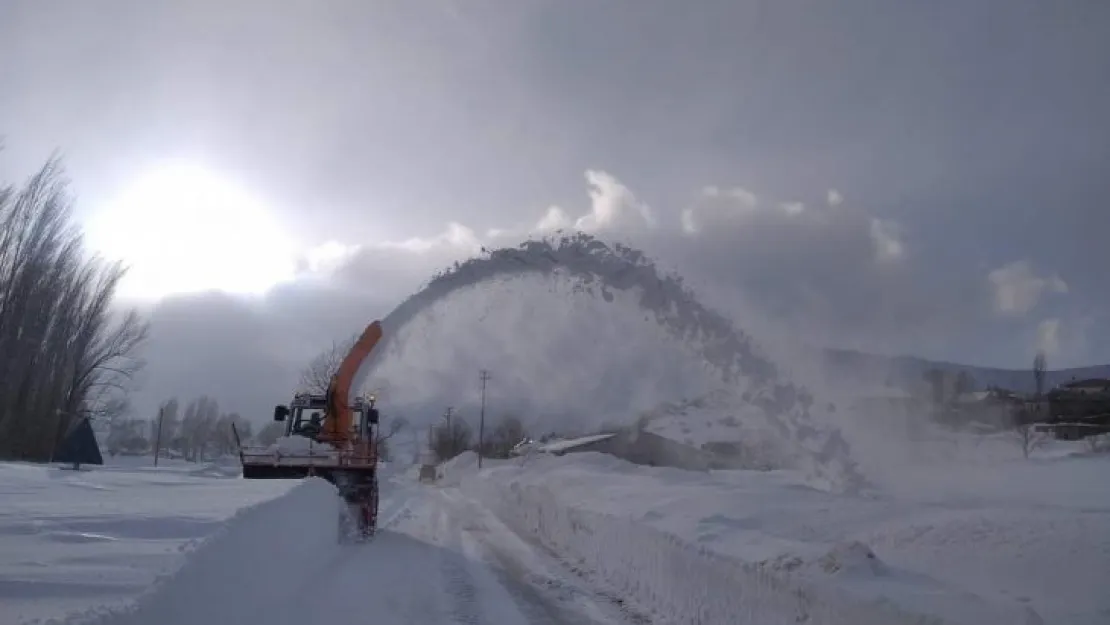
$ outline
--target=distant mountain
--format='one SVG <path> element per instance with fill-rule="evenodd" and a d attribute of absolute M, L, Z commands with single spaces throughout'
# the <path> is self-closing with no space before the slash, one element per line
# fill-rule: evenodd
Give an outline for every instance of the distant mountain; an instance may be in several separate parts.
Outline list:
<path fill-rule="evenodd" d="M 823 354 L 825 369 L 835 377 L 839 375 L 857 377 L 883 384 L 905 388 L 920 383 L 926 371 L 936 369 L 957 374 L 962 371 L 970 375 L 974 381 L 976 389 L 984 389 L 989 386 L 997 386 L 1018 392 L 1027 393 L 1035 391 L 1035 384 L 1031 369 L 1008 369 L 983 367 L 931 360 L 909 356 L 885 356 L 844 349 L 824 349 Z M 1110 378 L 1110 364 L 1046 371 L 1046 388 L 1051 388 L 1062 383 L 1089 378 Z"/>

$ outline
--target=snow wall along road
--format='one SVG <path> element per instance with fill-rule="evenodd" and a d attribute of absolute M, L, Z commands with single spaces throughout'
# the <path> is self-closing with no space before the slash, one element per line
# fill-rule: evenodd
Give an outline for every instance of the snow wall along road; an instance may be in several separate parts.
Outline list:
<path fill-rule="evenodd" d="M 736 395 L 738 400 L 756 409 L 769 427 L 789 446 L 797 466 L 807 473 L 815 487 L 841 492 L 855 491 L 866 483 L 853 460 L 848 445 L 837 428 L 813 418 L 814 401 L 811 393 L 785 379 L 782 373 L 746 334 L 736 328 L 727 318 L 703 306 L 678 275 L 663 275 L 642 252 L 620 244 L 610 246 L 583 232 L 527 241 L 516 248 L 497 249 L 463 262 L 433 277 L 423 289 L 411 296 L 382 320 L 384 339 L 355 375 L 354 388 L 361 388 L 373 377 L 386 355 L 405 349 L 397 340 L 401 330 L 423 312 L 465 289 L 527 275 L 572 280 L 577 291 L 612 303 L 615 291 L 634 295 L 640 308 L 651 316 L 673 338 L 690 346 Z"/>

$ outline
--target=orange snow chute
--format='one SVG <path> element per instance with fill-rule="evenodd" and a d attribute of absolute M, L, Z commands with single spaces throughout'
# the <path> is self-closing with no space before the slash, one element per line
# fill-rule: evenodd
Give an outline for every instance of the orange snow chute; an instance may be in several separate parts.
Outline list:
<path fill-rule="evenodd" d="M 362 363 L 381 339 L 383 334 L 380 321 L 373 321 L 362 333 L 344 357 L 330 381 L 326 396 L 327 402 L 322 431 L 318 440 L 335 444 L 341 444 L 351 439 L 353 419 L 350 404 L 350 388 L 355 375 Z"/>

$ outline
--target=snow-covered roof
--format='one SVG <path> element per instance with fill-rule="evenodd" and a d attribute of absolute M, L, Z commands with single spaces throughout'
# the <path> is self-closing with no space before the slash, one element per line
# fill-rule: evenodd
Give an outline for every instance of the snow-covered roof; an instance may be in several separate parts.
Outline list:
<path fill-rule="evenodd" d="M 616 433 L 607 433 L 551 442 L 540 446 L 539 450 L 545 452 L 551 453 L 568 450 L 576 447 L 608 439 L 613 437 Z"/>
<path fill-rule="evenodd" d="M 884 386 L 870 389 L 860 394 L 862 399 L 914 399 L 913 395 L 908 390 L 893 386 Z"/>
<path fill-rule="evenodd" d="M 1078 389 L 1079 388 L 1101 388 L 1110 387 L 1110 379 L 1102 378 L 1091 378 L 1065 383 L 1061 385 L 1064 388 Z"/>
<path fill-rule="evenodd" d="M 964 402 L 977 402 L 984 401 L 992 397 L 993 393 L 988 390 L 983 390 L 981 391 L 975 391 L 963 393 L 957 397 L 957 401 Z"/>

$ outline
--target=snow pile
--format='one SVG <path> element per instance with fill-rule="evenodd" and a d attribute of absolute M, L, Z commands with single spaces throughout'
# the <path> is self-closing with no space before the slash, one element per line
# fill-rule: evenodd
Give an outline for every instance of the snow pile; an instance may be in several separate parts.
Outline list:
<path fill-rule="evenodd" d="M 471 450 L 467 450 L 441 464 L 440 467 L 445 473 L 450 472 L 464 472 L 477 467 L 478 459 L 477 453 Z"/>
<path fill-rule="evenodd" d="M 437 469 L 439 478 L 438 481 L 441 485 L 457 485 L 463 475 L 473 472 L 477 470 L 478 455 L 473 451 L 467 450 L 439 465 Z"/>
<path fill-rule="evenodd" d="M 99 605 L 124 605 L 145 590 L 158 575 L 179 566 L 190 546 L 217 531 L 221 523 L 240 509 L 283 495 L 293 485 L 287 481 L 252 481 L 236 479 L 215 479 L 194 475 L 208 468 L 191 463 L 163 459 L 156 468 L 151 458 L 144 458 L 106 459 L 114 465 L 76 472 L 38 465 L 0 462 L 0 615 L 0 623 L 18 623 L 57 617 Z"/>
<path fill-rule="evenodd" d="M 259 607 L 271 604 L 277 589 L 288 589 L 290 602 L 296 601 L 298 592 L 314 592 L 313 581 L 319 573 L 328 573 L 327 556 L 336 549 L 337 533 L 336 516 L 339 506 L 334 487 L 319 478 L 308 478 L 294 487 L 287 495 L 241 511 L 213 536 L 204 541 L 189 557 L 185 564 L 173 574 L 159 579 L 155 586 L 134 605 L 126 608 L 73 615 L 65 621 L 65 625 L 176 625 L 252 623 Z M 293 562 L 299 569 L 289 569 Z"/>
<path fill-rule="evenodd" d="M 610 246 L 580 232 L 554 240 L 528 241 L 516 248 L 499 249 L 460 264 L 434 277 L 424 289 L 410 297 L 382 320 L 383 340 L 358 371 L 354 382 L 357 389 L 376 372 L 383 358 L 397 351 L 401 329 L 438 302 L 477 285 L 495 283 L 515 277 L 530 275 L 567 278 L 581 291 L 611 302 L 617 293 L 633 294 L 640 309 L 649 315 L 670 337 L 689 346 L 699 363 L 705 363 L 721 384 L 738 389 L 745 403 L 755 407 L 755 417 L 782 442 L 791 455 L 791 465 L 801 467 L 817 487 L 848 492 L 863 486 L 864 479 L 856 468 L 845 440 L 829 421 L 811 414 L 814 399 L 807 391 L 789 382 L 775 364 L 725 317 L 704 307 L 678 276 L 661 274 L 642 252 L 620 245 Z M 595 385 L 599 391 L 620 386 L 618 380 L 604 380 Z M 604 375 L 616 376 L 628 374 L 608 367 Z"/>
<path fill-rule="evenodd" d="M 439 477 L 438 482 L 441 486 L 458 486 L 466 476 L 477 473 L 479 457 L 474 451 L 468 450 L 441 464 L 437 469 Z M 513 462 L 512 460 L 484 458 L 482 462 L 483 469 L 504 466 Z"/>
<path fill-rule="evenodd" d="M 889 569 L 878 558 L 871 548 L 857 540 L 853 540 L 838 544 L 818 560 L 818 564 L 825 573 L 838 573 L 860 577 L 877 577 L 889 574 Z"/>
<path fill-rule="evenodd" d="M 485 501 L 519 531 L 566 555 L 573 563 L 677 622 L 696 622 L 692 606 L 704 602 L 707 610 L 738 610 L 756 622 L 774 622 L 787 606 L 838 622 L 906 622 L 907 614 L 930 615 L 945 622 L 984 625 L 1049 623 L 1088 625 L 1105 622 L 1110 606 L 1104 587 L 1110 548 L 1110 483 L 1098 477 L 1110 469 L 1110 458 L 1073 458 L 1020 461 L 965 473 L 918 475 L 904 491 L 880 493 L 866 499 L 838 496 L 808 488 L 794 471 L 713 471 L 710 476 L 674 469 L 641 467 L 589 451 L 560 457 L 539 457 L 522 466 L 500 467 L 464 478 L 463 490 Z M 901 612 L 880 618 L 883 609 Z"/>
<path fill-rule="evenodd" d="M 542 485 L 511 482 L 507 488 L 475 477 L 466 481 L 464 489 L 490 503 L 505 522 L 518 531 L 534 536 L 546 547 L 564 555 L 574 566 L 586 569 L 617 594 L 628 597 L 668 623 L 724 623 L 770 625 L 802 622 L 832 625 L 892 625 L 929 622 L 927 618 L 902 611 L 889 604 L 861 601 L 828 588 L 812 587 L 775 576 L 740 560 L 720 555 L 633 520 L 564 504 L 558 493 Z"/>
<path fill-rule="evenodd" d="M 761 470 L 797 468 L 797 459 L 791 453 L 788 443 L 760 417 L 759 409 L 731 390 L 719 390 L 696 399 L 679 402 L 666 402 L 640 416 L 644 430 L 685 444 L 712 452 L 719 462 L 730 468 Z"/>
<path fill-rule="evenodd" d="M 283 455 L 294 456 L 302 456 L 306 455 L 319 456 L 331 456 L 337 453 L 335 449 L 332 445 L 324 443 L 319 443 L 304 436 L 295 435 L 279 437 L 276 442 L 269 447 L 269 451 Z"/>

